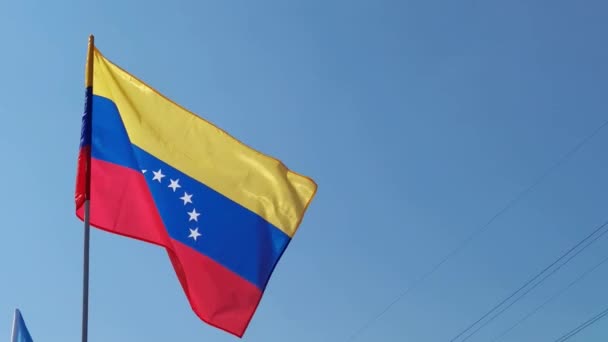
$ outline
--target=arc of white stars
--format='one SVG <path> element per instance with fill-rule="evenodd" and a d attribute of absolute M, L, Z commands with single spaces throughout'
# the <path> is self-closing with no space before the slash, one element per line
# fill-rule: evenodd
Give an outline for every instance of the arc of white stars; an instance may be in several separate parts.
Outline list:
<path fill-rule="evenodd" d="M 189 238 L 193 238 L 195 242 L 200 235 L 201 237 L 201 235 L 198 231 L 198 227 L 193 229 L 189 228 L 190 232 Z"/>
<path fill-rule="evenodd" d="M 170 179 L 170 185 L 168 187 L 172 189 L 174 193 L 177 189 L 177 188 L 181 188 L 181 185 L 179 185 L 179 179 L 173 180 L 174 179 Z"/>
<path fill-rule="evenodd" d="M 192 238 L 195 242 L 202 235 L 199 231 L 198 227 L 194 228 L 188 228 L 190 232 L 188 238 Z M 162 168 L 157 171 L 152 171 L 153 175 L 153 181 L 155 180 L 161 183 L 163 178 L 167 176 L 162 173 Z M 170 183 L 167 188 L 171 188 L 175 193 L 181 186 L 179 183 L 179 179 L 170 179 Z M 193 208 L 192 211 L 186 213 L 189 215 L 189 222 L 192 221 L 198 222 L 198 218 L 201 214 L 197 212 L 195 208 Z M 184 206 L 189 203 L 192 204 L 193 202 L 192 200 L 193 194 L 189 194 L 184 191 L 184 195 L 179 199 L 183 201 Z M 148 171 L 145 169 L 140 170 L 145 174 Z"/>

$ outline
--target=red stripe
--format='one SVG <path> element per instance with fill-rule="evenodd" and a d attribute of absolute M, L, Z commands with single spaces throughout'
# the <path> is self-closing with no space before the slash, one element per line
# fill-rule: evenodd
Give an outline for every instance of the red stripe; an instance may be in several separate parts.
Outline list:
<path fill-rule="evenodd" d="M 206 256 L 181 243 L 170 238 L 163 224 L 143 175 L 138 171 L 92 158 L 91 165 L 91 176 L 90 221 L 92 226 L 113 233 L 156 244 L 166 248 L 180 282 L 192 308 L 199 318 L 211 325 L 237 336 L 242 337 L 262 297 L 262 293 L 257 287 Z M 79 166 L 76 197 L 77 201 L 76 215 L 83 220 L 83 200 L 78 202 L 78 184 L 82 184 L 83 174 Z"/>
<path fill-rule="evenodd" d="M 85 146 L 80 149 L 78 156 L 77 167 L 77 172 L 75 192 L 75 200 L 77 208 L 83 205 L 86 198 L 86 169 L 87 159 L 90 154 L 90 146 Z"/>
<path fill-rule="evenodd" d="M 242 337 L 262 297 L 262 292 L 255 286 L 211 259 L 178 241 L 172 240 L 173 250 L 167 249 L 181 284 L 195 313 L 204 321 L 211 325 L 231 333 L 237 336 Z"/>
<path fill-rule="evenodd" d="M 114 233 L 160 245 L 165 246 L 169 238 L 147 187 L 146 181 L 140 173 L 134 170 L 95 159 L 91 159 L 91 176 L 90 221 L 92 226 Z M 84 215 L 84 205 L 77 207 L 77 216 L 82 220 Z"/>

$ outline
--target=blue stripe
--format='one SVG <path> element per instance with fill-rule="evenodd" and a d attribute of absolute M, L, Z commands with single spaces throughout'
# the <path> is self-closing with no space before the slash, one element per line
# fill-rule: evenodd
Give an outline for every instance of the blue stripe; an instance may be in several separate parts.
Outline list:
<path fill-rule="evenodd" d="M 140 170 L 124 125 L 120 116 L 116 105 L 111 101 L 106 98 L 94 95 L 91 102 L 93 111 L 92 120 L 92 129 L 94 133 L 92 137 L 93 144 L 91 154 L 92 158 L 106 161 L 136 170 Z"/>
<path fill-rule="evenodd" d="M 198 181 L 181 172 L 136 146 L 131 144 L 117 109 L 112 101 L 94 95 L 93 104 L 93 158 L 99 159 L 138 170 L 146 169 L 144 176 L 169 235 L 174 239 L 187 245 L 217 262 L 263 290 L 276 264 L 291 240 L 286 234 L 254 213 Z M 169 187 L 171 180 L 175 181 L 181 186 L 174 191 Z M 160 182 L 152 178 L 160 171 L 164 175 Z M 191 196 L 191 204 L 181 199 L 186 193 Z M 201 214 L 191 221 L 188 212 Z M 202 234 L 194 240 L 192 231 Z"/>
<path fill-rule="evenodd" d="M 92 97 L 92 87 L 87 87 L 85 91 L 85 104 L 83 113 L 82 117 L 81 132 L 81 136 L 80 147 L 89 146 L 91 142 L 91 122 L 90 117 L 91 119 Z"/>

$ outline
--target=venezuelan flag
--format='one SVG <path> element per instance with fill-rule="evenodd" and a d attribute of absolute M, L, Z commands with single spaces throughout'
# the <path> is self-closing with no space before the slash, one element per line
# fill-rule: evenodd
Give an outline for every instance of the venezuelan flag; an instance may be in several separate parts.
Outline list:
<path fill-rule="evenodd" d="M 85 201 L 89 201 L 91 226 L 107 231 L 162 246 L 166 249 L 182 287 L 194 312 L 205 322 L 242 338 L 260 301 L 273 270 L 295 233 L 317 189 L 314 181 L 290 170 L 279 161 L 248 147 L 217 127 L 181 107 L 107 59 L 90 42 L 87 63 L 86 99 L 82 127 L 75 195 L 77 217 L 84 221 Z"/>

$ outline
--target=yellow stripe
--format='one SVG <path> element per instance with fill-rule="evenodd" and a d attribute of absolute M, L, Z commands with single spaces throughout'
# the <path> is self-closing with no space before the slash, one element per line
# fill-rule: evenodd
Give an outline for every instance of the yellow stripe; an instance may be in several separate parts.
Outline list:
<path fill-rule="evenodd" d="M 309 204 L 316 192 L 317 186 L 313 180 L 289 170 L 279 161 L 248 147 L 219 128 L 204 120 L 163 96 L 153 89 L 108 60 L 96 48 L 94 62 L 94 94 L 108 98 L 117 105 L 131 142 L 144 150 L 257 214 L 286 233 L 290 238 L 294 235 Z"/>

